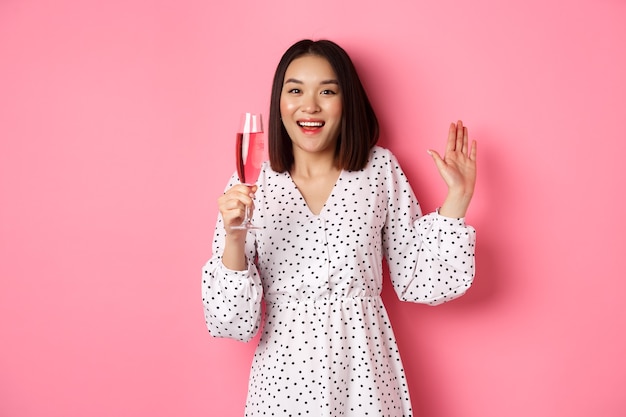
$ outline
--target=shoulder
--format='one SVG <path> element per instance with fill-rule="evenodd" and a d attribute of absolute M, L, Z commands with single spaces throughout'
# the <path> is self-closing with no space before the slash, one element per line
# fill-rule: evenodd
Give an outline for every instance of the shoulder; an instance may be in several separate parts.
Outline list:
<path fill-rule="evenodd" d="M 372 156 L 385 156 L 392 155 L 392 152 L 388 149 L 378 145 L 376 145 L 371 149 L 370 154 Z"/>
<path fill-rule="evenodd" d="M 266 187 L 284 186 L 284 182 L 291 180 L 288 172 L 279 173 L 273 170 L 269 161 L 264 161 L 262 164 L 260 174 L 257 183 L 261 188 Z"/>
<path fill-rule="evenodd" d="M 386 168 L 386 169 L 395 168 L 398 166 L 397 158 L 395 156 L 389 149 L 378 146 L 374 146 L 371 150 L 367 166 L 371 168 L 373 167 Z"/>

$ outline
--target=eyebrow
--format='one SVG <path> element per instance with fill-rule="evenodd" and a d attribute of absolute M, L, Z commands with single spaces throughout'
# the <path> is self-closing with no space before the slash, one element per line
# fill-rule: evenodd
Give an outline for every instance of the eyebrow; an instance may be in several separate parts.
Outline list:
<path fill-rule="evenodd" d="M 329 80 L 324 80 L 320 82 L 320 85 L 326 85 L 330 84 L 339 85 L 338 81 L 334 79 L 327 79 Z M 299 80 L 294 78 L 290 78 L 290 79 L 285 80 L 284 84 L 291 83 L 300 84 L 304 84 L 303 82 Z"/>

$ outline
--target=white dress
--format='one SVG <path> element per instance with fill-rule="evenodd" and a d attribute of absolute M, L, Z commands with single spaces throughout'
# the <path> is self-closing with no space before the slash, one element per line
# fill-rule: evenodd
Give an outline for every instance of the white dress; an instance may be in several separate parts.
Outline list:
<path fill-rule="evenodd" d="M 206 323 L 211 335 L 249 341 L 257 332 L 263 319 L 263 332 L 253 359 L 246 403 L 246 416 L 412 416 L 411 403 L 402 363 L 389 319 L 380 297 L 383 278 L 382 260 L 386 258 L 395 291 L 402 300 L 435 305 L 460 296 L 469 288 L 474 276 L 475 230 L 460 219 L 451 219 L 432 213 L 424 216 L 406 178 L 393 155 L 384 148 L 374 147 L 365 170 L 355 172 L 343 171 L 319 215 L 312 214 L 288 173 L 275 173 L 266 163 L 257 183 L 254 223 L 265 226 L 261 231 L 249 231 L 246 246 L 249 268 L 245 271 L 230 271 L 220 262 L 225 234 L 219 215 L 213 243 L 213 256 L 204 267 L 202 289 Z M 261 314 L 262 298 L 266 304 L 265 316 Z M 227 188 L 238 181 L 234 174 Z"/>

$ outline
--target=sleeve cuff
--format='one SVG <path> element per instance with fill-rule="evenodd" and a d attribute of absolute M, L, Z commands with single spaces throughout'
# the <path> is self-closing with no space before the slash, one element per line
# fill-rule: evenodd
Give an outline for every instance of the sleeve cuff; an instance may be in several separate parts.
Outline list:
<path fill-rule="evenodd" d="M 449 227 L 453 228 L 464 227 L 466 226 L 464 217 L 458 218 L 453 218 L 444 216 L 439 214 L 439 208 L 437 208 L 435 212 L 436 213 L 435 217 L 435 221 L 442 225 L 446 225 Z"/>
<path fill-rule="evenodd" d="M 227 275 L 231 275 L 239 276 L 243 278 L 249 276 L 250 270 L 250 262 L 247 262 L 247 269 L 243 270 L 233 270 L 226 267 L 220 259 L 219 268 L 223 274 Z"/>

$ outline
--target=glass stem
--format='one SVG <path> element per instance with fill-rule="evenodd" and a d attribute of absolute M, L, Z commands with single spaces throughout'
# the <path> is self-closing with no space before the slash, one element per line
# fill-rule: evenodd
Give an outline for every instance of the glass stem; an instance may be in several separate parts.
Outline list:
<path fill-rule="evenodd" d="M 249 222 L 250 224 L 250 218 L 249 213 L 250 209 L 249 206 L 246 205 L 245 210 L 245 215 L 244 219 L 242 223 L 242 225 L 247 225 Z"/>

